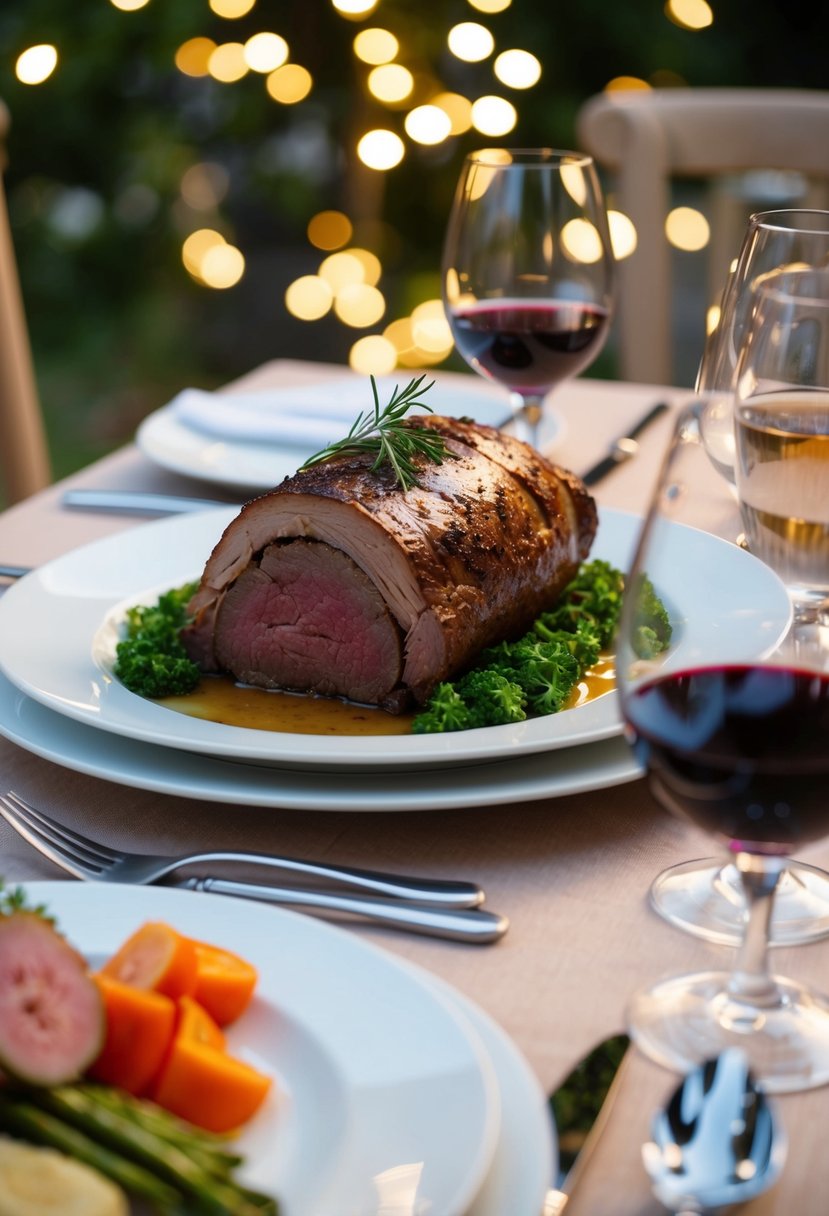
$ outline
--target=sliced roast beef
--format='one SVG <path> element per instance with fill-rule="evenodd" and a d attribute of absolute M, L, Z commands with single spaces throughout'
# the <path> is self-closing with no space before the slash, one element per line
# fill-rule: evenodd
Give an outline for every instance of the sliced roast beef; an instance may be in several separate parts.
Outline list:
<path fill-rule="evenodd" d="M 438 466 L 425 460 L 420 469 L 420 484 L 404 493 L 388 465 L 372 471 L 372 456 L 340 456 L 286 479 L 280 486 L 247 504 L 227 528 L 207 562 L 199 588 L 189 606 L 194 619 L 182 637 L 190 653 L 205 671 L 228 671 L 244 682 L 336 695 L 397 709 L 410 698 L 423 703 L 436 684 L 468 666 L 484 646 L 522 632 L 558 595 L 589 553 L 597 523 L 596 505 L 578 478 L 546 461 L 535 449 L 494 429 L 454 419 L 425 415 L 411 418 L 407 425 L 432 428 L 443 434 L 450 457 Z"/>

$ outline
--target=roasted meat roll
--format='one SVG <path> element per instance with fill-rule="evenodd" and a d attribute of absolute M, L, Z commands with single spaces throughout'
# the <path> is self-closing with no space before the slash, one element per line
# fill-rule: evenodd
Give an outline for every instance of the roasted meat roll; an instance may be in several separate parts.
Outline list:
<path fill-rule="evenodd" d="M 589 553 L 597 525 L 596 505 L 578 477 L 544 459 L 535 449 L 493 428 L 447 417 L 416 415 L 405 425 L 434 429 L 445 439 L 447 459 L 419 464 L 419 484 L 404 492 L 388 465 L 372 471 L 371 455 L 337 456 L 291 476 L 273 490 L 249 502 L 225 530 L 209 558 L 190 606 L 192 621 L 182 635 L 189 653 L 205 672 L 227 672 L 246 684 L 346 698 L 396 711 L 426 700 L 437 683 L 469 667 L 483 647 L 520 634 L 560 593 Z"/>

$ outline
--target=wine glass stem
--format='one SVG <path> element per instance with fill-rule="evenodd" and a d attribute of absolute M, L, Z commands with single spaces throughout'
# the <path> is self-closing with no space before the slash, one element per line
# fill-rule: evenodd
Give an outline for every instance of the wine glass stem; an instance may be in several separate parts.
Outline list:
<path fill-rule="evenodd" d="M 543 410 L 543 396 L 537 395 L 526 396 L 517 392 L 510 392 L 510 400 L 514 414 L 514 420 L 517 436 L 534 446 L 538 446 L 539 429 Z"/>
<path fill-rule="evenodd" d="M 774 896 L 785 862 L 784 858 L 760 856 L 739 852 L 735 858 L 735 864 L 741 878 L 747 909 L 747 917 L 743 939 L 728 985 L 729 996 L 755 1008 L 770 1008 L 780 1003 L 779 991 L 769 971 L 768 962 L 768 946 L 770 925 Z"/>

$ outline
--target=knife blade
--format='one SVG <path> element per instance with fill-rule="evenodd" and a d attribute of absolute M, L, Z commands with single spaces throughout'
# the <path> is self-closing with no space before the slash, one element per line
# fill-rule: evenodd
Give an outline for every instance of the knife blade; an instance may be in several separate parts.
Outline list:
<path fill-rule="evenodd" d="M 178 514 L 226 506 L 241 506 L 223 501 L 144 491 L 101 490 L 91 489 L 70 489 L 65 492 L 61 501 L 63 506 L 78 509 L 120 512 L 132 514 Z"/>
<path fill-rule="evenodd" d="M 611 445 L 607 455 L 582 474 L 582 480 L 586 486 L 595 485 L 621 464 L 635 456 L 638 451 L 638 438 L 653 422 L 670 408 L 667 402 L 658 402 L 653 406 L 624 434 L 616 438 Z"/>
<path fill-rule="evenodd" d="M 630 1042 L 629 1035 L 618 1033 L 605 1039 L 580 1060 L 550 1096 L 549 1103 L 558 1136 L 559 1166 L 555 1186 L 547 1192 L 543 1216 L 558 1216 L 564 1209 L 587 1159 L 602 1133 L 618 1089 L 621 1070 Z"/>

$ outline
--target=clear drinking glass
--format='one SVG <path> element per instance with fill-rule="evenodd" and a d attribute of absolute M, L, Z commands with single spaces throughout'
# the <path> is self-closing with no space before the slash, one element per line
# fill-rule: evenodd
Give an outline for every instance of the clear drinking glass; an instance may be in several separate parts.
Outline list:
<path fill-rule="evenodd" d="M 617 647 L 617 679 L 626 732 L 649 777 L 652 791 L 668 812 L 695 824 L 718 842 L 738 873 L 748 914 L 734 968 L 666 978 L 633 995 L 628 1012 L 630 1034 L 648 1057 L 682 1071 L 730 1046 L 741 1046 L 764 1089 L 781 1092 L 810 1088 L 829 1082 L 829 999 L 789 979 L 769 973 L 768 932 L 776 888 L 792 851 L 829 833 L 829 747 L 829 649 L 819 644 L 794 654 L 789 647 L 792 610 L 787 590 L 770 566 L 730 542 L 685 526 L 706 518 L 711 492 L 710 471 L 693 412 L 683 417 L 666 459 L 629 573 Z M 647 578 L 664 601 L 675 629 L 668 649 L 655 657 L 643 657 L 640 607 Z"/>
<path fill-rule="evenodd" d="M 829 211 L 802 209 L 758 212 L 750 217 L 741 248 L 724 287 L 718 321 L 706 341 L 696 383 L 696 391 L 702 403 L 701 432 L 709 457 L 717 470 L 733 485 L 735 480 L 733 398 L 736 387 L 737 367 L 748 324 L 754 282 L 761 276 L 777 269 L 829 266 Z"/>
<path fill-rule="evenodd" d="M 604 198 L 592 158 L 573 151 L 487 149 L 467 156 L 458 182 L 445 239 L 442 273 L 444 307 L 458 351 L 476 372 L 507 387 L 519 432 L 536 445 L 544 398 L 553 386 L 590 366 L 606 341 L 612 306 L 613 259 Z"/>
<path fill-rule="evenodd" d="M 700 430 L 711 463 L 736 492 L 734 407 L 738 365 L 753 307 L 755 282 L 782 268 L 829 266 L 829 210 L 785 209 L 757 213 L 750 218 L 744 240 L 723 292 L 719 321 L 707 340 L 696 383 L 700 404 Z M 674 866 L 657 877 L 651 889 L 651 904 L 666 920 L 702 938 L 721 944 L 734 944 L 739 940 L 746 914 L 739 878 L 733 865 L 721 865 L 709 857 Z M 829 935 L 829 876 L 823 870 L 792 859 L 779 883 L 770 938 L 774 945 L 801 944 Z"/>

